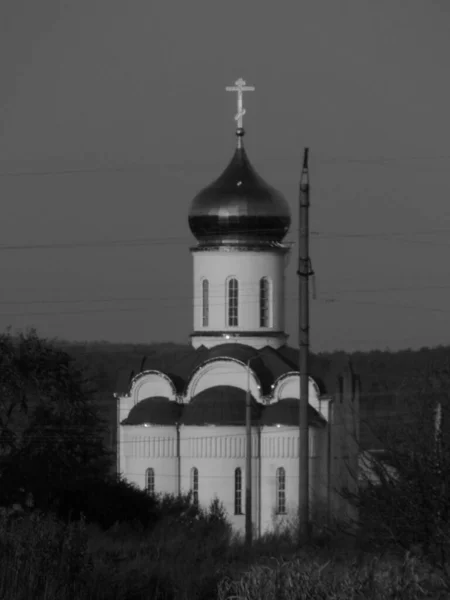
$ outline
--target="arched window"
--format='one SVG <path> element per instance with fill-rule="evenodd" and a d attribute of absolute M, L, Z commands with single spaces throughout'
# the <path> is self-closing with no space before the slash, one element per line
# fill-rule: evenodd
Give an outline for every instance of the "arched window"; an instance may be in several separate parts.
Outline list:
<path fill-rule="evenodd" d="M 155 492 L 155 476 L 154 469 L 149 467 L 146 471 L 145 480 L 145 488 L 148 494 L 154 494 Z"/>
<path fill-rule="evenodd" d="M 285 468 L 281 467 L 276 470 L 276 489 L 277 487 L 276 510 L 277 514 L 286 514 L 286 481 Z"/>
<path fill-rule="evenodd" d="M 260 327 L 270 327 L 270 293 L 271 289 L 270 282 L 267 277 L 260 278 L 259 299 Z"/>
<path fill-rule="evenodd" d="M 202 282 L 202 327 L 208 327 L 209 323 L 209 282 L 207 279 L 203 279 Z"/>
<path fill-rule="evenodd" d="M 233 326 L 238 326 L 238 297 L 239 293 L 238 288 L 238 280 L 234 278 L 230 278 L 228 282 L 227 290 L 228 300 L 228 326 L 235 327 Z"/>
<path fill-rule="evenodd" d="M 198 505 L 198 499 L 199 481 L 199 477 L 198 470 L 195 466 L 191 470 L 191 489 L 193 496 L 193 501 L 194 505 Z"/>
<path fill-rule="evenodd" d="M 236 515 L 242 514 L 242 471 L 240 467 L 235 470 L 235 490 L 234 501 L 235 509 L 234 511 Z"/>

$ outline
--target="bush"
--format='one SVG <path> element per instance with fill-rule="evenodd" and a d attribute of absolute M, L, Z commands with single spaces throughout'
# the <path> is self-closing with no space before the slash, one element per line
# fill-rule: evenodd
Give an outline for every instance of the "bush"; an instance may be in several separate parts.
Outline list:
<path fill-rule="evenodd" d="M 58 516 L 64 520 L 78 520 L 83 516 L 88 523 L 97 523 L 104 529 L 108 529 L 116 523 L 128 522 L 146 528 L 152 527 L 160 518 L 159 502 L 156 497 L 150 495 L 123 479 L 112 479 L 88 481 L 81 485 L 76 485 L 59 490 L 54 508 Z"/>

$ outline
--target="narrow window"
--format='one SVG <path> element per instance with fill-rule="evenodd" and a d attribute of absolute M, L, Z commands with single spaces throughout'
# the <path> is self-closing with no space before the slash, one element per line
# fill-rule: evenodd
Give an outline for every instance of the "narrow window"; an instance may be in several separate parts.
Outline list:
<path fill-rule="evenodd" d="M 235 471 L 235 495 L 234 499 L 235 509 L 235 514 L 238 515 L 242 514 L 242 471 L 239 467 Z"/>
<path fill-rule="evenodd" d="M 260 278 L 259 300 L 260 322 L 260 327 L 270 327 L 270 316 L 269 312 L 270 308 L 270 280 L 266 277 Z"/>
<path fill-rule="evenodd" d="M 202 284 L 202 323 L 203 327 L 208 327 L 209 323 L 209 282 L 207 279 L 203 279 Z"/>
<path fill-rule="evenodd" d="M 238 283 L 237 279 L 233 278 L 228 281 L 228 326 L 238 326 Z"/>
<path fill-rule="evenodd" d="M 194 467 L 191 470 L 191 488 L 193 495 L 193 501 L 194 505 L 198 506 L 198 498 L 199 480 L 198 469 Z"/>
<path fill-rule="evenodd" d="M 285 469 L 282 467 L 278 468 L 276 473 L 277 493 L 277 503 L 276 510 L 277 514 L 286 514 L 286 482 Z"/>
<path fill-rule="evenodd" d="M 154 494 L 155 492 L 155 478 L 154 469 L 149 467 L 146 471 L 146 477 L 145 488 L 148 494 Z"/>

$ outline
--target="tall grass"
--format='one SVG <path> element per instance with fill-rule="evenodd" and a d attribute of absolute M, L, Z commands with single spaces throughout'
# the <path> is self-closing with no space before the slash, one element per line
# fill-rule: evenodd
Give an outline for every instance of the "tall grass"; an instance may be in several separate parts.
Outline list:
<path fill-rule="evenodd" d="M 0 599 L 5 600 L 120 600 L 144 599 L 161 600 L 208 600 L 323 599 L 380 599 L 395 598 L 409 600 L 424 598 L 448 598 L 450 592 L 443 579 L 409 554 L 401 562 L 374 558 L 359 561 L 353 556 L 323 548 L 295 550 L 285 533 L 283 538 L 272 535 L 257 541 L 252 552 L 248 553 L 240 540 L 234 537 L 218 504 L 205 511 L 188 511 L 183 514 L 168 514 L 150 531 L 142 526 L 119 524 L 105 531 L 95 524 L 87 524 L 82 520 L 66 523 L 53 516 L 39 513 L 24 514 L 15 517 L 0 515 Z"/>

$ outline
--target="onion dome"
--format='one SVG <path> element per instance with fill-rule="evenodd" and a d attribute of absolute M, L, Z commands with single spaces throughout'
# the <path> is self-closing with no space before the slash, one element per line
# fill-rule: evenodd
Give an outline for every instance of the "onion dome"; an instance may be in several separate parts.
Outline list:
<path fill-rule="evenodd" d="M 243 426 L 246 422 L 246 392 L 242 389 L 231 386 L 220 385 L 212 387 L 199 392 L 184 408 L 181 423 L 185 425 L 196 425 Z M 251 400 L 251 416 L 252 424 L 257 424 L 261 411 L 260 406 L 252 395 Z"/>
<path fill-rule="evenodd" d="M 182 406 L 176 402 L 165 397 L 154 396 L 156 397 L 150 397 L 139 402 L 131 409 L 127 418 L 122 423 L 122 425 L 141 425 L 145 424 L 160 425 L 174 425 L 179 422 L 182 410 Z"/>
<path fill-rule="evenodd" d="M 274 426 L 278 425 L 299 427 L 299 399 L 293 398 L 286 398 L 264 407 L 261 419 L 261 426 Z M 309 423 L 317 423 L 321 421 L 321 418 L 319 414 L 312 406 L 308 406 L 308 417 Z"/>
<path fill-rule="evenodd" d="M 282 242 L 290 226 L 290 209 L 283 195 L 268 184 L 260 177 L 251 164 L 242 143 L 243 129 L 237 129 L 238 144 L 232 160 L 218 179 L 199 192 L 192 202 L 189 214 L 189 227 L 201 245 L 239 245 L 243 244 L 262 245 Z"/>

